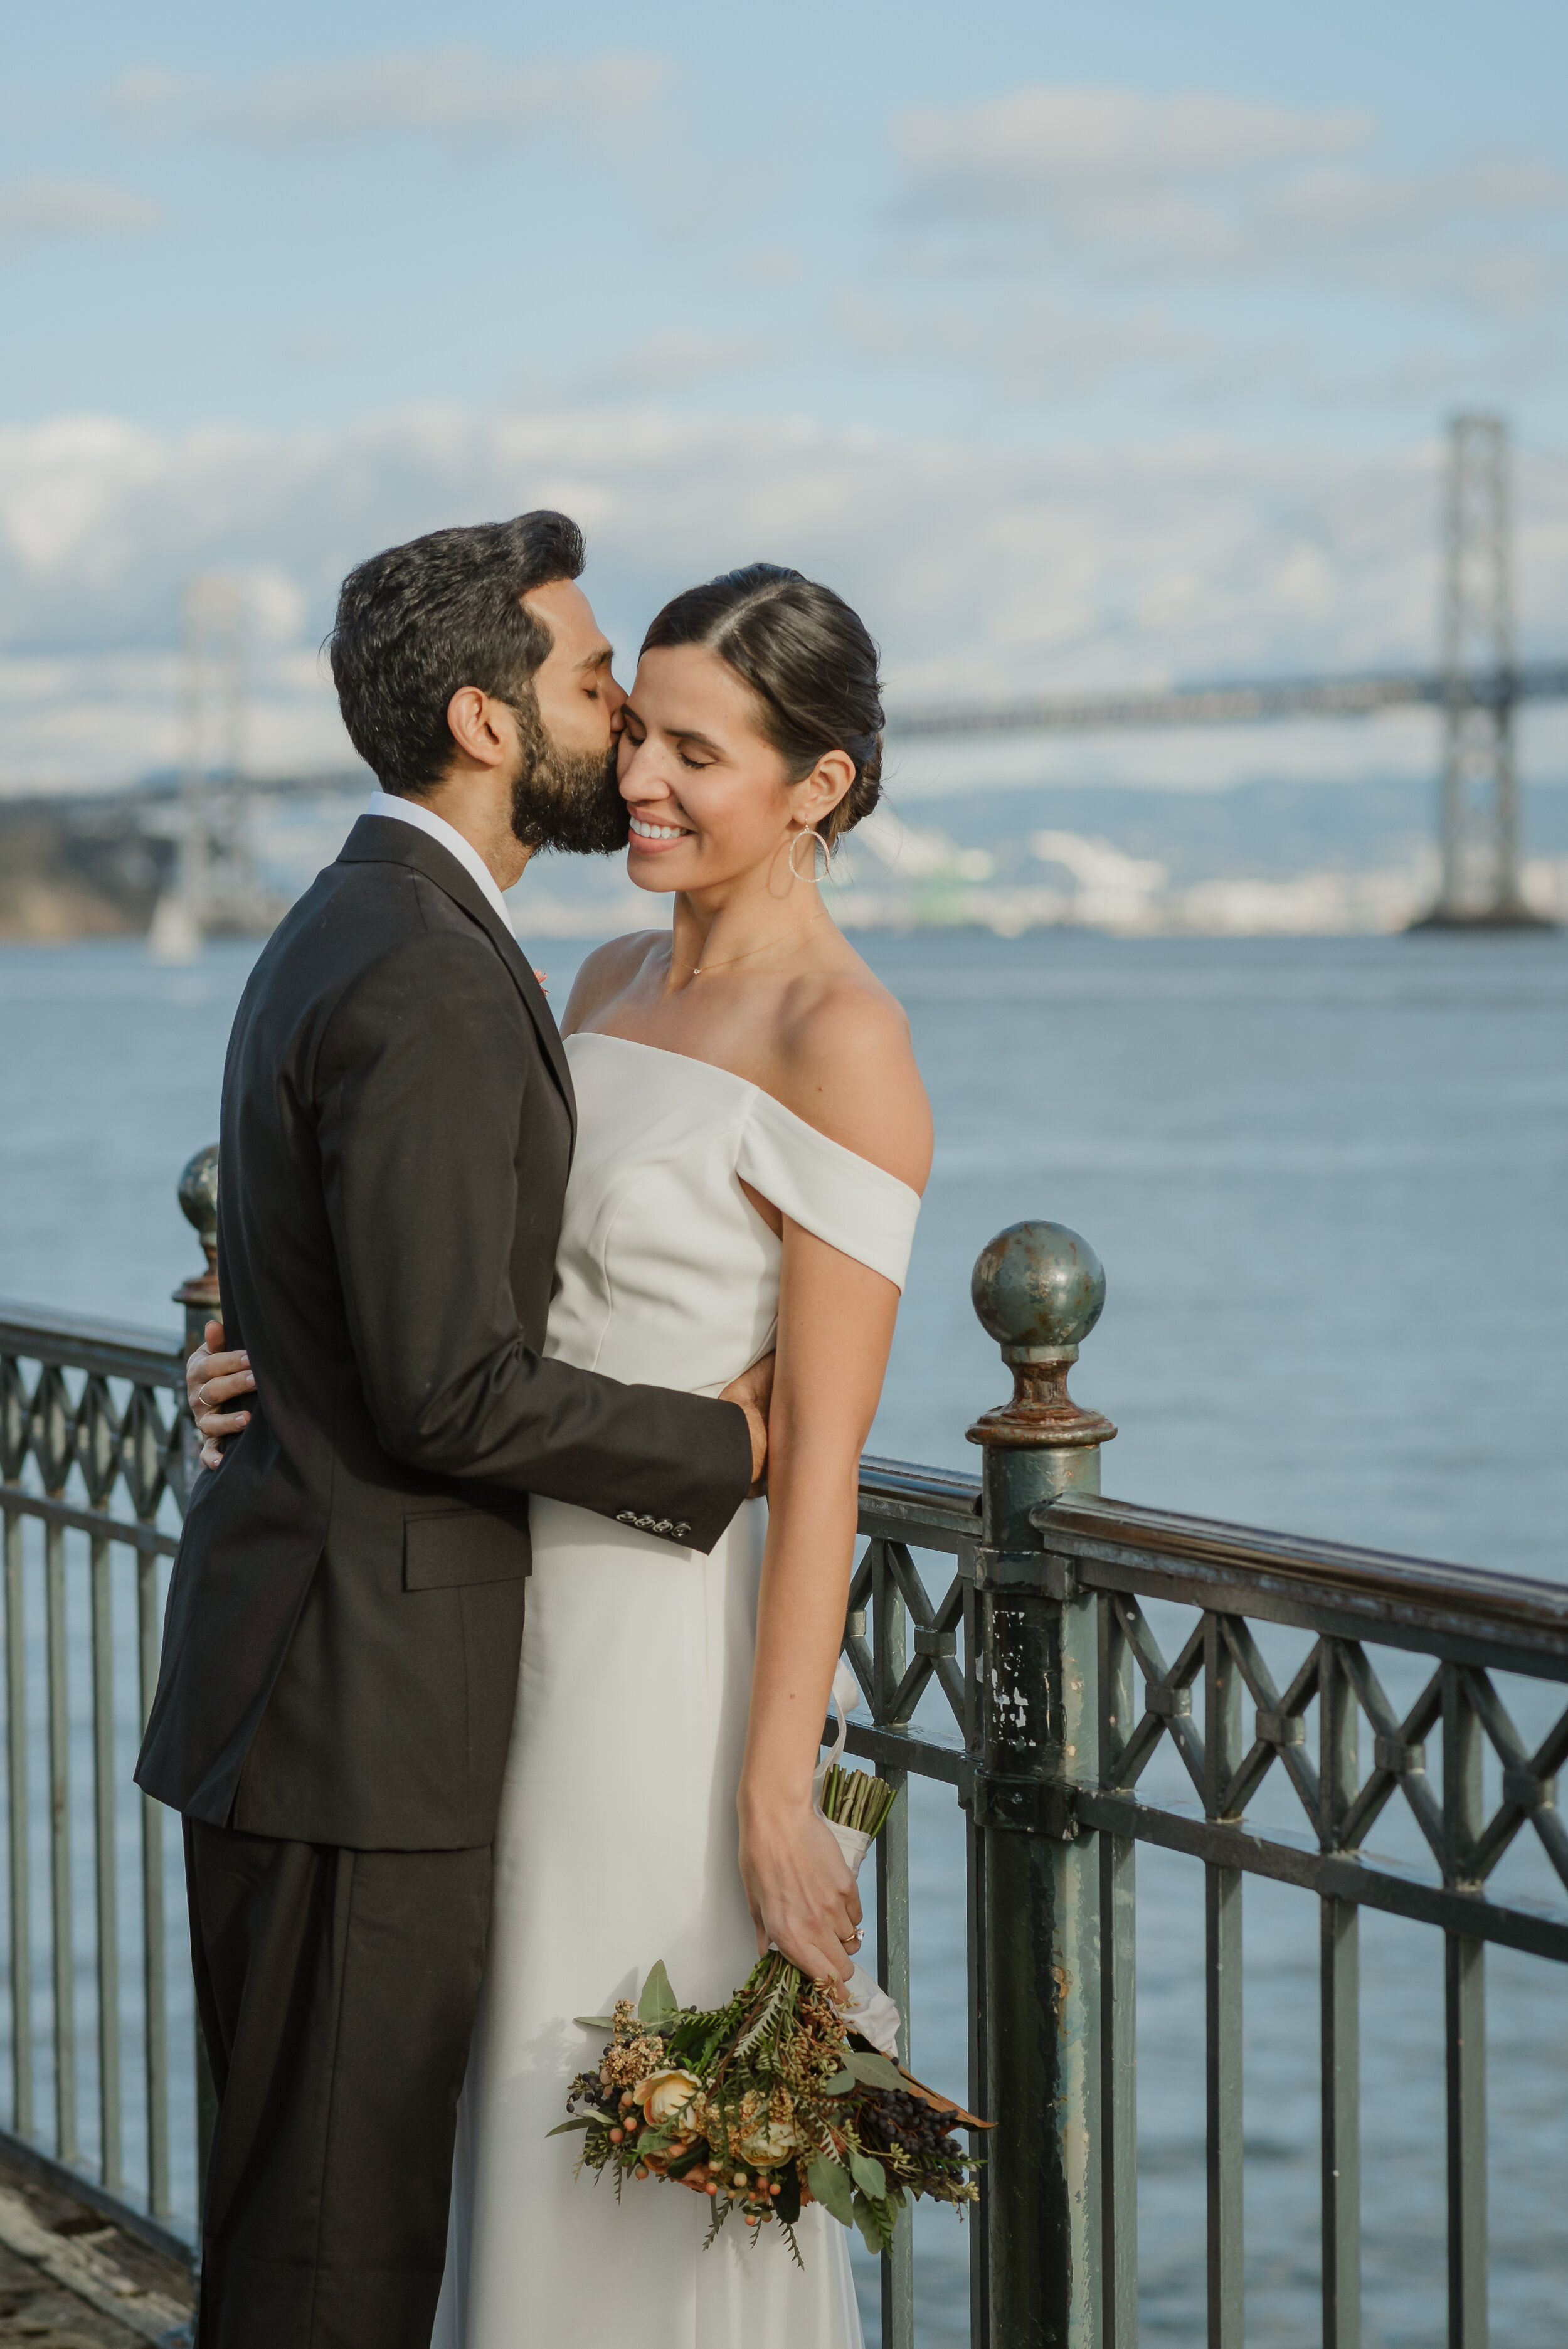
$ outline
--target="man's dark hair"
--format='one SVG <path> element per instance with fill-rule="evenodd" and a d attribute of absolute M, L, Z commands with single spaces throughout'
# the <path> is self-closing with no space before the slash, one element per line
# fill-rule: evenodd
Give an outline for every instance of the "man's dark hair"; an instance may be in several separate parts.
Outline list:
<path fill-rule="evenodd" d="M 330 646 L 332 668 L 345 725 L 356 750 L 389 793 L 420 792 L 436 784 L 450 766 L 454 748 L 446 711 L 454 692 L 473 686 L 522 711 L 533 707 L 532 678 L 552 647 L 550 631 L 522 608 L 519 599 L 535 587 L 580 576 L 586 559 L 582 532 L 566 515 L 540 509 L 507 522 L 447 529 L 385 551 L 356 566 L 343 582 Z"/>

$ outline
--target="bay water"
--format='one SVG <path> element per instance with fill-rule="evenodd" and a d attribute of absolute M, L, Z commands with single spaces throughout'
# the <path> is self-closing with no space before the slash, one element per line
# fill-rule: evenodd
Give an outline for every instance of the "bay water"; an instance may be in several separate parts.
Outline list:
<path fill-rule="evenodd" d="M 939 1143 L 873 1449 L 975 1470 L 964 1428 L 1009 1384 L 967 1299 L 972 1260 L 995 1231 L 1041 1216 L 1082 1232 L 1106 1263 L 1109 1303 L 1073 1376 L 1074 1392 L 1119 1425 L 1103 1463 L 1106 1490 L 1136 1501 L 1567 1580 L 1568 939 L 1553 935 L 1259 940 L 1135 939 L 931 930 L 856 941 L 907 1007 L 935 1113 Z M 215 1133 L 223 1041 L 254 947 L 220 942 L 188 968 L 158 968 L 135 941 L 0 949 L 0 1294 L 67 1310 L 173 1328 L 170 1291 L 200 1260 L 173 1200 L 180 1165 Z M 1363 1923 L 1363 2147 L 1367 2341 L 1394 2349 L 1444 2338 L 1441 1936 L 1372 1914 Z M 1246 1886 L 1246 2170 L 1248 2339 L 1280 2349 L 1317 2342 L 1317 1916 L 1312 1898 L 1251 1879 Z M 1203 2338 L 1202 1868 L 1148 1849 L 1139 1855 L 1140 2233 L 1143 2331 L 1150 2341 Z M 1511 2349 L 1558 2349 L 1568 2334 L 1568 1971 L 1496 1950 L 1488 1955 L 1493 2339 Z M 946 1791 L 913 1793 L 913 2061 L 923 2076 L 962 2089 L 965 2031 L 961 1815 Z M 950 2212 L 918 2226 L 920 2341 L 930 2349 L 966 2340 L 965 2236 Z M 1551 1903 L 1561 1892 L 1523 1849 L 1498 1892 Z M 1267 1825 L 1304 1826 L 1276 1769 L 1253 1814 Z M 540 956 L 560 1005 L 583 948 L 554 940 Z M 1418 1857 L 1409 1826 L 1390 1812 L 1375 1840 L 1394 1858 Z M 1549 1692 L 1515 1683 L 1507 1698 L 1532 1723 Z M 1159 1768 L 1145 1783 L 1152 1799 L 1181 1792 Z M 866 2264 L 868 2333 L 874 2340 L 874 2277 Z"/>

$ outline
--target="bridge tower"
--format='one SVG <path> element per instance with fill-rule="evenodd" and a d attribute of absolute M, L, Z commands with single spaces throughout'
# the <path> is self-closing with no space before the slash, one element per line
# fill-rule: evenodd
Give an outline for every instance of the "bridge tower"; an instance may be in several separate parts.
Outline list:
<path fill-rule="evenodd" d="M 243 778 L 246 691 L 244 597 L 238 583 L 219 574 L 202 574 L 187 581 L 181 608 L 181 747 L 176 884 L 158 903 L 150 936 L 151 950 L 161 960 L 184 960 L 198 953 L 202 938 L 218 932 L 244 932 L 270 926 L 250 853 Z"/>
<path fill-rule="evenodd" d="M 1416 927 L 1509 927 L 1546 926 L 1524 903 L 1521 887 L 1514 719 L 1518 690 L 1514 639 L 1511 456 L 1506 419 L 1493 415 L 1461 414 L 1451 419 L 1443 514 L 1444 567 L 1441 639 L 1445 742 L 1439 800 L 1440 885 L 1438 903 Z"/>

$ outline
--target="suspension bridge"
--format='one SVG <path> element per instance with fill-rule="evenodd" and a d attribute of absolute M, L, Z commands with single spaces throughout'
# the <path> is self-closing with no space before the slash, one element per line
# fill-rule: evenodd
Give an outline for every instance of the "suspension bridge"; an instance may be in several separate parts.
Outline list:
<path fill-rule="evenodd" d="M 1443 746 L 1436 801 L 1441 873 L 1436 901 L 1416 926 L 1461 929 L 1544 927 L 1522 894 L 1516 713 L 1523 703 L 1568 700 L 1568 657 L 1520 662 L 1516 655 L 1511 460 L 1508 423 L 1498 415 L 1461 414 L 1449 422 L 1442 492 L 1442 611 L 1438 664 L 1429 668 L 1229 681 L 895 710 L 887 730 L 896 739 L 1217 727 L 1298 719 L 1363 719 L 1393 709 L 1427 707 L 1442 715 Z M 185 757 L 180 790 L 178 874 L 154 918 L 154 943 L 168 952 L 186 951 L 215 927 L 269 926 L 246 841 L 242 746 L 244 695 L 242 617 L 232 582 L 204 578 L 187 590 L 184 636 Z"/>

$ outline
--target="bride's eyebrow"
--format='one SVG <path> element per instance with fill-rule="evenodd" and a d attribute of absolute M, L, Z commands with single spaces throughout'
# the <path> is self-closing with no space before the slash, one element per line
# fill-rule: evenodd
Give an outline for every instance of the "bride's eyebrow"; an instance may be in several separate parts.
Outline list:
<path fill-rule="evenodd" d="M 694 746 L 707 752 L 714 759 L 722 759 L 725 755 L 722 746 L 698 730 L 676 727 L 665 730 L 673 740 L 686 746 Z"/>

